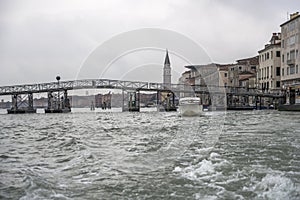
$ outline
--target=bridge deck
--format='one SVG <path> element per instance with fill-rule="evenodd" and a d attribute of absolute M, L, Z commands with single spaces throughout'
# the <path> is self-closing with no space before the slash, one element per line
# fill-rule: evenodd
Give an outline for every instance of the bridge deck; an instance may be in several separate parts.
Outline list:
<path fill-rule="evenodd" d="M 187 92 L 209 94 L 221 94 L 244 95 L 255 96 L 270 97 L 279 98 L 284 97 L 284 93 L 263 93 L 255 89 L 249 89 L 238 87 L 207 86 L 194 85 L 194 86 L 179 84 L 171 84 L 169 88 L 166 88 L 164 84 L 160 83 L 145 82 L 133 81 L 113 80 L 105 79 L 87 79 L 83 80 L 79 80 L 67 81 L 44 83 L 34 84 L 29 84 L 8 86 L 4 86 L 0 87 L 0 95 L 8 95 L 21 94 L 38 93 L 53 92 L 67 90 L 90 89 L 104 88 L 109 89 L 138 90 L 136 91 L 162 91 L 183 92 Z"/>

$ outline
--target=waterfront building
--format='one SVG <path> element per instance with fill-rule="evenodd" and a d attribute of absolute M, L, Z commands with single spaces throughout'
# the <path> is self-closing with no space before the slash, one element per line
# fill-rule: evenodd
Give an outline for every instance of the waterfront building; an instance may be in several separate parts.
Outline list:
<path fill-rule="evenodd" d="M 188 80 L 186 81 L 190 83 L 190 85 L 211 86 L 223 86 L 224 84 L 220 82 L 220 76 L 218 66 L 218 64 L 212 63 L 211 64 L 201 65 L 189 65 L 184 67 L 190 70 L 190 76 Z"/>
<path fill-rule="evenodd" d="M 258 51 L 259 55 L 259 63 L 257 71 L 257 88 L 263 91 L 270 91 L 274 92 L 281 89 L 281 82 L 280 84 L 281 76 L 281 34 L 279 33 L 273 33 L 269 44 L 266 44 L 264 48 L 262 50 Z"/>
<path fill-rule="evenodd" d="M 300 71 L 299 67 L 300 63 L 300 58 L 299 54 L 300 46 L 300 18 L 299 11 L 295 13 L 290 15 L 290 19 L 284 23 L 280 25 L 281 27 L 281 79 L 283 87 L 283 88 L 287 88 L 288 86 L 292 84 L 299 83 L 300 81 Z"/>
<path fill-rule="evenodd" d="M 192 71 L 190 70 L 187 71 L 183 72 L 181 76 L 178 81 L 179 84 L 184 84 L 193 85 L 195 84 L 195 80 L 194 75 L 192 79 Z"/>
<path fill-rule="evenodd" d="M 166 55 L 164 63 L 163 74 L 163 83 L 165 88 L 171 88 L 171 66 L 169 57 L 168 52 L 168 50 L 166 50 Z"/>
<path fill-rule="evenodd" d="M 245 88 L 255 88 L 256 86 L 256 75 L 250 72 L 246 71 L 239 73 L 239 86 Z"/>
<path fill-rule="evenodd" d="M 207 86 L 205 85 L 222 86 L 228 86 L 228 69 L 232 66 L 234 66 L 234 64 L 220 64 L 210 63 L 212 64 L 202 65 L 191 65 L 185 66 L 185 67 L 190 70 L 184 72 L 179 79 L 179 83 L 181 84 L 196 85 Z M 210 82 L 210 84 L 207 83 Z"/>
<path fill-rule="evenodd" d="M 229 67 L 228 72 L 228 85 L 232 87 L 242 87 L 242 83 L 241 80 L 244 79 L 246 74 L 247 74 L 247 77 L 253 77 L 253 75 L 256 75 L 256 70 L 258 66 L 258 56 L 256 56 L 252 57 L 243 59 L 237 60 L 237 63 Z M 256 84 L 256 77 L 254 81 Z"/>
<path fill-rule="evenodd" d="M 229 85 L 228 82 L 228 71 L 229 67 L 233 66 L 233 64 L 216 64 L 218 69 L 220 78 L 219 81 L 219 86 L 222 86 L 227 87 Z"/>
<path fill-rule="evenodd" d="M 99 94 L 95 95 L 95 97 L 93 101 L 95 102 L 95 107 L 98 108 L 111 108 L 112 104 L 112 93 L 110 92 L 106 94 Z"/>
<path fill-rule="evenodd" d="M 214 105 L 215 108 L 211 109 L 216 109 L 220 108 L 223 109 L 225 105 L 224 97 L 222 88 L 217 88 L 214 86 L 220 86 L 222 87 L 227 86 L 228 82 L 227 75 L 228 77 L 228 66 L 231 66 L 231 64 L 227 65 L 224 65 L 212 63 L 211 64 L 201 65 L 192 65 L 184 66 L 190 70 L 183 73 L 179 80 L 180 82 L 185 84 L 187 89 L 189 86 L 201 87 L 205 87 L 209 92 L 215 91 L 211 94 L 198 94 L 198 97 L 200 97 L 203 104 L 206 105 Z M 221 95 L 217 95 L 215 90 L 219 90 Z M 180 96 L 183 97 L 183 95 Z"/>

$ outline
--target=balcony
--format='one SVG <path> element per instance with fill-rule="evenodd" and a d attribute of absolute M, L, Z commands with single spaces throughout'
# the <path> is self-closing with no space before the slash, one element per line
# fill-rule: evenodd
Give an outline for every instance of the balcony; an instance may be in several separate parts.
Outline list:
<path fill-rule="evenodd" d="M 288 60 L 287 61 L 287 65 L 295 65 L 295 59 L 290 59 Z"/>

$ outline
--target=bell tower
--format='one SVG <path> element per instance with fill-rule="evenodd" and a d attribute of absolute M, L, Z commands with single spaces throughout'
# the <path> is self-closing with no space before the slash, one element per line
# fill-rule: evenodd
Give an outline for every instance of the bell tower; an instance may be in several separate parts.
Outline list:
<path fill-rule="evenodd" d="M 171 69 L 169 57 L 168 52 L 168 50 L 166 50 L 166 55 L 164 63 L 163 74 L 163 84 L 165 88 L 171 88 Z"/>

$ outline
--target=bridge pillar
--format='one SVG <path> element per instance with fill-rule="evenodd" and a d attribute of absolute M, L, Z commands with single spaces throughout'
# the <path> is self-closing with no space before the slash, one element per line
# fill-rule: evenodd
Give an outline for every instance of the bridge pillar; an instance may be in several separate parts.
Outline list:
<path fill-rule="evenodd" d="M 8 114 L 15 114 L 32 113 L 36 113 L 36 109 L 33 108 L 33 94 L 31 93 L 27 94 L 29 95 L 25 95 L 23 98 L 21 94 L 16 94 L 12 95 L 12 108 L 7 110 Z"/>
<path fill-rule="evenodd" d="M 170 91 L 164 92 L 159 91 L 157 96 L 158 100 L 158 111 L 162 111 L 162 112 L 166 111 L 167 112 L 173 111 L 177 111 L 177 109 L 175 103 L 175 96 L 174 92 Z"/>
<path fill-rule="evenodd" d="M 128 110 L 130 112 L 139 112 L 140 110 L 140 93 L 139 91 L 137 92 L 129 92 Z"/>
<path fill-rule="evenodd" d="M 47 97 L 48 102 L 48 106 L 47 108 L 48 110 L 52 110 L 56 107 L 54 105 L 54 101 L 53 97 L 52 92 L 48 92 L 47 95 L 48 99 Z"/>
<path fill-rule="evenodd" d="M 131 91 L 126 93 L 126 95 L 123 93 L 125 92 L 123 89 L 122 94 L 122 112 L 128 111 L 131 112 L 139 112 L 140 110 L 140 91 Z M 127 101 L 125 104 L 125 99 L 127 99 Z"/>
<path fill-rule="evenodd" d="M 18 95 L 16 94 L 14 95 L 12 95 L 12 106 L 11 110 L 16 111 L 18 108 L 18 103 L 17 98 L 18 100 Z"/>
<path fill-rule="evenodd" d="M 71 112 L 71 108 L 70 99 L 68 98 L 68 94 L 66 89 L 64 92 L 63 102 L 62 109 L 63 109 L 68 112 Z"/>
<path fill-rule="evenodd" d="M 125 110 L 125 107 L 124 102 L 125 104 L 124 100 L 125 98 L 124 93 L 124 89 L 122 89 L 122 112 L 126 111 Z"/>
<path fill-rule="evenodd" d="M 45 108 L 45 113 L 66 113 L 71 112 L 71 108 L 70 101 L 68 97 L 67 90 L 65 90 L 64 93 L 63 97 L 60 98 L 60 95 L 58 91 L 57 94 L 56 94 L 50 91 L 48 93 L 48 106 L 46 110 Z"/>
<path fill-rule="evenodd" d="M 29 110 L 33 110 L 33 95 L 34 94 L 30 93 L 28 95 L 28 108 Z"/>
<path fill-rule="evenodd" d="M 157 111 L 161 110 L 160 109 L 160 97 L 161 99 L 160 95 L 160 91 L 157 91 L 156 97 Z"/>

